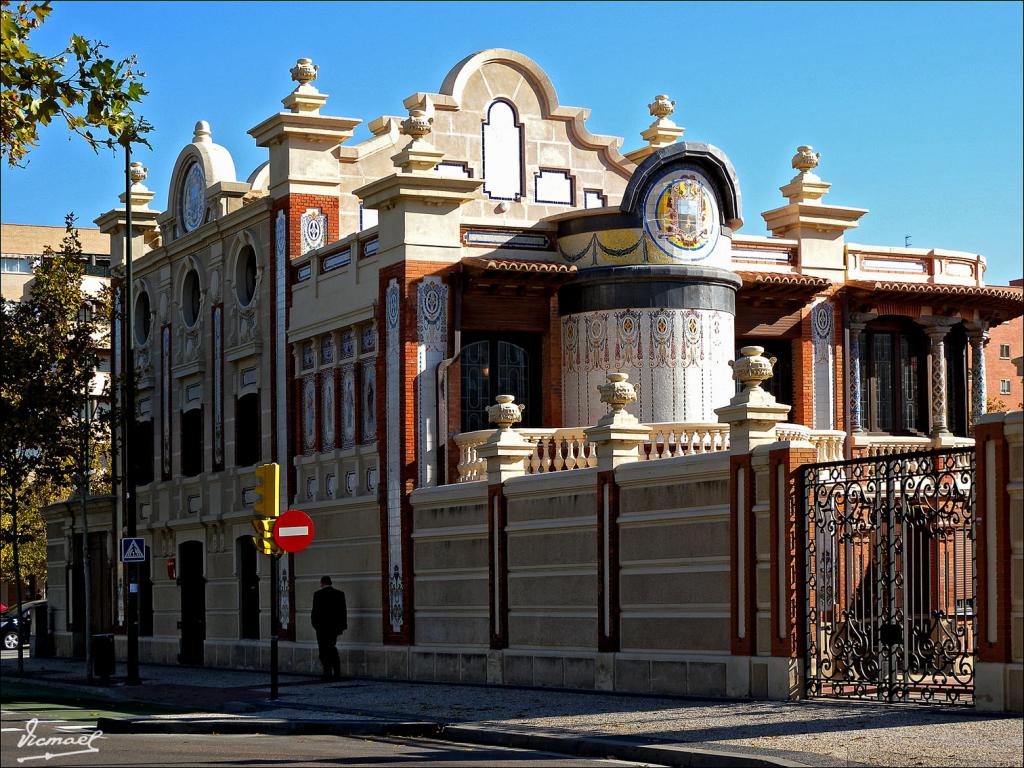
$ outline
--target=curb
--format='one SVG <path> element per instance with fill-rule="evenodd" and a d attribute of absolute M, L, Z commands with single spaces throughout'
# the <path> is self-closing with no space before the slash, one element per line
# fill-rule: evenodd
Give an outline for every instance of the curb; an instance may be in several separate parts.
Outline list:
<path fill-rule="evenodd" d="M 367 736 L 390 736 L 435 738 L 444 730 L 440 723 L 426 721 L 292 720 L 261 718 L 212 718 L 192 719 L 132 718 L 128 719 L 108 718 L 98 718 L 97 729 L 109 734 L 187 734 L 196 735 L 233 734 Z"/>
<path fill-rule="evenodd" d="M 786 759 L 742 753 L 703 749 L 669 743 L 647 744 L 620 738 L 584 737 L 573 734 L 533 733 L 509 730 L 497 730 L 490 726 L 452 725 L 423 721 L 288 720 L 264 718 L 238 718 L 170 719 L 142 718 L 124 719 L 100 718 L 97 722 L 98 729 L 111 734 L 147 733 L 208 735 L 227 734 L 370 736 L 389 736 L 433 739 L 486 746 L 496 746 L 585 757 L 606 758 L 685 768 L 718 768 L 728 766 L 739 768 L 805 768 L 805 764 Z"/>
<path fill-rule="evenodd" d="M 732 752 L 703 749 L 669 743 L 659 744 L 646 744 L 624 739 L 573 735 L 528 733 L 519 731 L 497 730 L 480 726 L 445 726 L 440 737 L 453 741 L 491 746 L 501 746 L 574 755 L 583 757 L 610 758 L 668 766 L 680 766 L 684 768 L 718 768 L 730 766 L 737 768 L 805 768 L 805 764 L 785 759 Z"/>

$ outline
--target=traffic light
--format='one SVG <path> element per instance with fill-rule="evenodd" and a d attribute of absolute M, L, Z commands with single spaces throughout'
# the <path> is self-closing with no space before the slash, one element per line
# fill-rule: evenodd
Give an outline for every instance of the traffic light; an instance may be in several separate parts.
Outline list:
<path fill-rule="evenodd" d="M 256 490 L 257 498 L 253 506 L 254 512 L 261 517 L 274 518 L 279 517 L 279 465 L 275 463 L 269 463 L 258 466 L 255 470 L 256 477 L 259 484 Z"/>
<path fill-rule="evenodd" d="M 274 518 L 254 518 L 251 522 L 258 535 L 252 537 L 255 545 L 258 552 L 268 555 L 276 554 L 280 554 L 281 550 L 273 539 Z"/>
<path fill-rule="evenodd" d="M 259 484 L 256 490 L 257 498 L 253 506 L 254 510 L 258 516 L 252 520 L 252 524 L 258 535 L 252 537 L 257 551 L 267 555 L 280 554 L 282 550 L 277 545 L 273 537 L 273 528 L 280 511 L 279 506 L 279 466 L 275 462 L 257 466 L 255 472 Z"/>

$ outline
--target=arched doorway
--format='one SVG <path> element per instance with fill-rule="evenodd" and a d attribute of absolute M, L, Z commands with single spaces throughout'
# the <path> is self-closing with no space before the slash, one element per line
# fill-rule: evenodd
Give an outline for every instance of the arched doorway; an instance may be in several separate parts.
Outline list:
<path fill-rule="evenodd" d="M 201 541 L 188 541 L 181 544 L 179 550 L 179 576 L 178 581 L 180 600 L 180 643 L 179 664 L 203 665 L 204 657 L 205 621 L 205 598 L 204 547 Z"/>
<path fill-rule="evenodd" d="M 241 639 L 260 639 L 259 617 L 260 612 L 259 599 L 259 577 L 257 573 L 257 554 L 252 537 L 247 535 L 239 537 L 236 541 L 236 555 L 239 596 L 239 635 Z"/>

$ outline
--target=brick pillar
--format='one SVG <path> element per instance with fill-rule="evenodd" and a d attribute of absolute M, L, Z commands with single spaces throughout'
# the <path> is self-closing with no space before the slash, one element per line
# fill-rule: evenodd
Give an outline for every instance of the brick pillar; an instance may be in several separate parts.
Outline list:
<path fill-rule="evenodd" d="M 1021 509 L 1024 490 L 1024 414 L 1018 411 L 1009 414 L 995 413 L 982 416 L 975 426 L 976 473 L 976 579 L 975 612 L 977 640 L 975 674 L 975 700 L 977 709 L 988 711 L 1022 711 L 1024 707 L 1024 633 L 1019 617 L 1015 622 L 1012 613 L 1014 603 L 1024 599 L 1024 565 L 1021 552 L 1024 548 L 1024 523 Z"/>

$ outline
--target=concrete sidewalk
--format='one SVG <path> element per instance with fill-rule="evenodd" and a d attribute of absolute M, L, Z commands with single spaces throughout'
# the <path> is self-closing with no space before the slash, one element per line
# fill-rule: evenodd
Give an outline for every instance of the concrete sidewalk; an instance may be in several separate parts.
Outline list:
<path fill-rule="evenodd" d="M 347 728 L 365 732 L 410 729 L 420 733 L 436 727 L 444 739 L 681 765 L 752 765 L 1024 766 L 1024 724 L 1020 717 L 977 715 L 970 708 L 891 706 L 854 702 L 763 702 L 700 700 L 557 690 L 350 679 L 325 684 L 304 676 L 282 675 L 279 701 L 270 701 L 267 673 L 144 665 L 142 686 L 86 687 L 82 662 L 47 659 L 26 661 L 26 681 L 125 700 L 161 703 L 189 710 L 189 714 L 160 715 L 134 727 L 200 731 L 254 728 L 262 732 L 339 732 Z M 6 659 L 0 668 L 3 679 L 11 679 L 15 665 Z"/>

